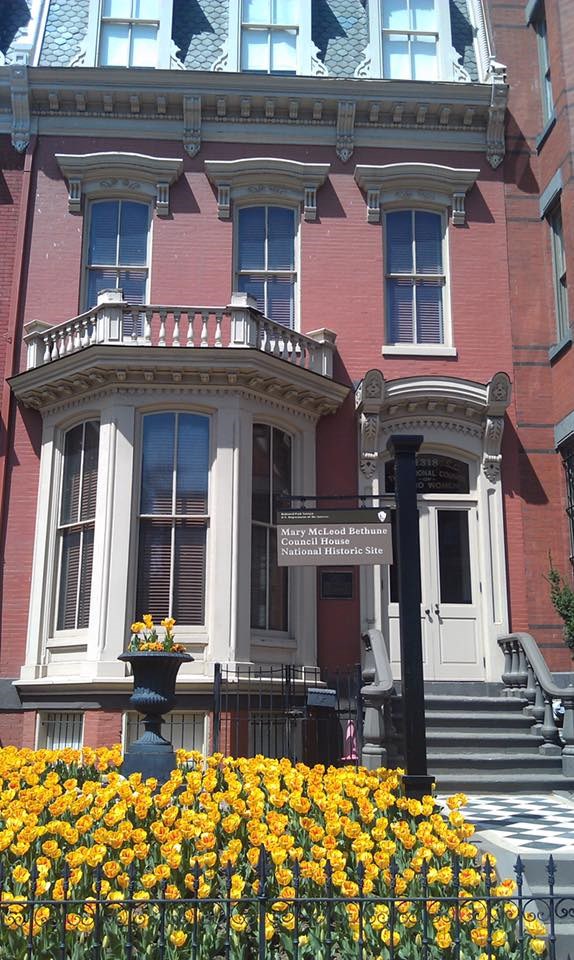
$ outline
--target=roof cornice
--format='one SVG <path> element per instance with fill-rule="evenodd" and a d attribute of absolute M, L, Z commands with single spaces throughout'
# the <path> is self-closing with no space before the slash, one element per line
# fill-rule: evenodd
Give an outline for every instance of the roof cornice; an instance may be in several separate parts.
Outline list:
<path fill-rule="evenodd" d="M 491 83 L 431 82 L 372 79 L 338 79 L 326 77 L 286 77 L 216 72 L 79 68 L 18 67 L 0 67 L 0 131 L 11 134 L 16 149 L 24 149 L 33 132 L 61 136 L 158 137 L 182 141 L 187 152 L 194 157 L 204 140 L 254 140 L 271 143 L 306 143 L 334 145 L 339 159 L 346 163 L 356 146 L 381 146 L 391 129 L 393 146 L 409 145 L 425 149 L 484 150 L 493 167 L 501 163 L 504 147 L 503 128 L 508 88 L 501 74 L 493 74 Z"/>

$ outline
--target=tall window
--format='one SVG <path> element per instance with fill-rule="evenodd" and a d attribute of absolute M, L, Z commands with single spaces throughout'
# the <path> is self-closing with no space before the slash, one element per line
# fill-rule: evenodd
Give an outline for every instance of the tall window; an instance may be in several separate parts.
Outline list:
<path fill-rule="evenodd" d="M 237 289 L 250 294 L 257 300 L 258 307 L 269 318 L 293 328 L 295 316 L 295 209 L 275 206 L 242 207 L 238 212 Z"/>
<path fill-rule="evenodd" d="M 436 6 L 441 0 L 382 0 L 382 15 L 383 77 L 397 79 L 434 80 L 439 78 L 438 59 L 439 30 L 438 25 L 439 13 Z"/>
<path fill-rule="evenodd" d="M 205 621 L 206 537 L 208 518 L 209 422 L 206 417 L 193 414 L 165 412 L 144 417 L 137 591 L 135 616 L 150 612 L 157 621 L 172 615 L 180 625 L 201 625 Z"/>
<path fill-rule="evenodd" d="M 541 100 L 543 120 L 545 125 L 552 118 L 554 111 L 554 105 L 551 80 L 551 74 L 547 36 L 547 27 L 544 3 L 539 3 L 534 20 L 532 21 L 537 37 Z"/>
<path fill-rule="evenodd" d="M 446 280 L 443 263 L 443 218 L 440 214 L 424 211 L 401 210 L 386 215 L 386 273 L 387 335 L 389 343 L 434 344 L 444 342 L 444 291 Z"/>
<path fill-rule="evenodd" d="M 299 0 L 242 0 L 241 43 L 241 70 L 265 73 L 296 74 L 297 70 L 297 50 L 299 26 Z"/>
<path fill-rule="evenodd" d="M 275 515 L 278 499 L 291 493 L 291 437 L 282 431 L 264 424 L 255 424 L 253 428 L 252 501 L 251 614 L 252 628 L 284 631 L 288 630 L 288 568 L 277 566 L 277 537 L 275 523 Z"/>
<path fill-rule="evenodd" d="M 568 517 L 570 540 L 570 561 L 574 564 L 574 446 L 570 443 L 560 447 L 560 451 L 565 472 L 566 486 L 566 512 Z"/>
<path fill-rule="evenodd" d="M 570 333 L 567 286 L 566 264 L 564 247 L 562 215 L 559 201 L 551 210 L 547 216 L 551 232 L 553 274 L 555 297 L 557 337 L 559 342 L 567 337 Z"/>
<path fill-rule="evenodd" d="M 167 0 L 103 0 L 102 17 L 100 27 L 99 52 L 99 64 L 105 66 L 142 67 L 156 67 L 158 62 L 158 36 L 160 24 L 160 5 Z"/>
<path fill-rule="evenodd" d="M 125 200 L 106 200 L 92 203 L 87 258 L 86 307 L 96 306 L 98 294 L 101 290 L 118 287 L 123 290 L 124 298 L 127 302 L 136 304 L 145 302 L 146 296 L 148 273 L 149 208 L 147 204 Z"/>
<path fill-rule="evenodd" d="M 97 421 L 87 421 L 68 431 L 65 437 L 62 490 L 58 530 L 59 552 L 59 578 L 56 628 L 60 630 L 88 628 L 89 622 L 97 485 L 99 438 L 99 425 Z"/>

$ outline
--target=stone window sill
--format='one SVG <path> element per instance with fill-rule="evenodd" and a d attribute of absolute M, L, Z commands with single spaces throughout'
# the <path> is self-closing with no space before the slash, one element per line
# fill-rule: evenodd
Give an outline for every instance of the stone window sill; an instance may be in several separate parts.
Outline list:
<path fill-rule="evenodd" d="M 548 353 L 549 359 L 551 363 L 560 357 L 572 343 L 572 334 L 570 330 L 560 341 L 550 347 Z"/>
<path fill-rule="evenodd" d="M 457 351 L 455 347 L 449 346 L 442 344 L 393 344 L 391 345 L 383 345 L 381 352 L 383 356 L 408 356 L 433 357 L 457 357 Z"/>

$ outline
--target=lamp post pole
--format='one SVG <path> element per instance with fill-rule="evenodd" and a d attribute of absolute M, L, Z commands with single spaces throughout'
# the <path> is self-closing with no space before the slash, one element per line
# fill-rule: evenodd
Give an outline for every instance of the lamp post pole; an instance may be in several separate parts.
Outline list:
<path fill-rule="evenodd" d="M 404 740 L 406 771 L 404 782 L 406 795 L 418 799 L 432 791 L 433 779 L 427 772 L 427 764 L 421 622 L 420 615 L 421 597 L 419 521 L 417 503 L 416 468 L 416 454 L 423 441 L 423 436 L 391 435 L 386 447 L 394 458 L 395 468 L 395 497 L 396 503 L 398 588 Z"/>

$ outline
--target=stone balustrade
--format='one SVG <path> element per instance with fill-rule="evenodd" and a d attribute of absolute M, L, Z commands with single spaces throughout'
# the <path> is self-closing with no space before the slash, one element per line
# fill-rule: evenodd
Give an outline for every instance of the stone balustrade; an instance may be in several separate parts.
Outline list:
<path fill-rule="evenodd" d="M 560 687 L 554 681 L 538 645 L 530 634 L 517 632 L 497 638 L 505 657 L 505 663 L 503 675 L 504 695 L 518 697 L 528 702 L 524 709 L 533 719 L 531 732 L 542 737 L 541 753 L 561 755 L 564 776 L 574 776 L 574 686 Z M 554 717 L 553 700 L 560 700 L 564 707 L 564 717 L 562 729 L 558 728 Z"/>
<path fill-rule="evenodd" d="M 241 348 L 256 349 L 332 379 L 336 334 L 324 328 L 304 335 L 267 318 L 257 308 L 254 300 L 244 293 L 233 293 L 230 305 L 223 307 L 146 305 L 136 305 L 125 303 L 121 289 L 113 289 L 100 292 L 97 306 L 74 318 L 55 325 L 36 320 L 26 323 L 24 338 L 27 344 L 27 369 L 32 369 L 55 361 L 95 345 L 184 348 Z"/>

